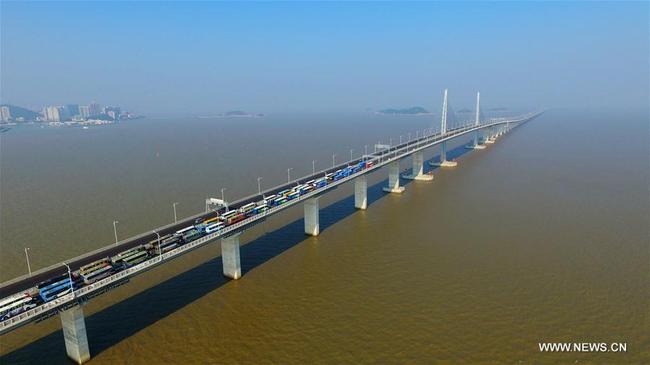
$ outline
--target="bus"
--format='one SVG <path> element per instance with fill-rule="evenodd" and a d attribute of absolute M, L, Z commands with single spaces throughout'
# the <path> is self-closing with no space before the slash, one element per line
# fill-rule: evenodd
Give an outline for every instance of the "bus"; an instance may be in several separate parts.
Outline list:
<path fill-rule="evenodd" d="M 315 188 L 319 188 L 327 185 L 328 181 L 329 180 L 325 177 L 320 179 L 319 179 L 315 181 L 314 186 Z"/>
<path fill-rule="evenodd" d="M 221 222 L 216 222 L 218 223 L 213 223 L 207 226 L 206 229 L 206 234 L 210 234 L 222 229 L 225 225 Z"/>
<path fill-rule="evenodd" d="M 106 277 L 112 273 L 113 269 L 110 261 L 108 257 L 107 257 L 83 266 L 78 270 L 85 284 L 91 284 L 101 279 Z"/>
<path fill-rule="evenodd" d="M 184 229 L 177 231 L 175 235 L 166 235 L 160 238 L 160 242 L 156 239 L 150 241 L 148 247 L 151 248 L 151 254 L 154 255 L 160 255 L 160 254 L 171 250 L 177 247 L 181 240 L 182 235 L 194 229 L 193 225 Z"/>
<path fill-rule="evenodd" d="M 345 177 L 343 170 L 337 170 L 334 175 L 333 178 L 334 181 L 336 181 Z"/>
<path fill-rule="evenodd" d="M 215 217 L 208 219 L 203 222 L 203 224 L 209 225 L 213 223 L 218 222 L 220 218 L 219 217 L 218 215 L 217 217 Z"/>
<path fill-rule="evenodd" d="M 37 287 L 39 290 L 39 295 L 41 299 L 45 302 L 51 301 L 51 300 L 70 293 L 73 287 L 74 283 L 70 279 L 69 274 L 63 274 L 63 275 L 44 281 L 37 285 Z"/>
<path fill-rule="evenodd" d="M 264 197 L 266 204 L 270 206 L 271 202 L 278 197 L 274 194 L 269 196 Z"/>
<path fill-rule="evenodd" d="M 287 200 L 288 199 L 284 196 L 280 196 L 272 201 L 272 206 L 277 206 L 282 204 L 286 202 Z"/>
<path fill-rule="evenodd" d="M 183 235 L 184 233 L 193 229 L 195 229 L 195 227 L 193 226 L 189 226 L 187 227 L 182 229 L 175 232 L 176 235 Z M 169 236 L 165 236 L 161 238 L 161 240 L 165 239 Z"/>
<path fill-rule="evenodd" d="M 202 223 L 194 225 L 194 228 L 200 232 L 201 234 L 205 234 L 208 224 Z"/>
<path fill-rule="evenodd" d="M 1 301 L 0 302 L 0 320 L 4 321 L 10 317 L 35 307 L 36 303 L 33 302 L 33 298 L 27 293 L 19 293 L 11 296 Z"/>
<path fill-rule="evenodd" d="M 302 186 L 300 190 L 301 194 L 307 193 L 308 192 L 314 190 L 314 186 L 312 182 L 311 184 L 306 184 Z"/>
<path fill-rule="evenodd" d="M 268 208 L 267 201 L 265 200 L 261 202 L 253 209 L 253 213 L 255 214 L 258 214 L 267 210 Z"/>
<path fill-rule="evenodd" d="M 254 202 L 252 202 L 241 207 L 239 210 L 241 213 L 247 215 L 256 207 L 256 203 Z"/>
<path fill-rule="evenodd" d="M 301 192 L 292 190 L 292 191 L 289 192 L 286 197 L 287 197 L 288 200 L 291 200 L 299 197 Z"/>
<path fill-rule="evenodd" d="M 149 257 L 144 245 L 139 246 L 123 252 L 119 253 L 111 258 L 113 264 L 121 266 L 123 268 L 127 268 L 136 265 L 141 262 L 146 260 Z"/>
<path fill-rule="evenodd" d="M 228 226 L 229 225 L 238 222 L 246 218 L 245 217 L 240 211 L 235 210 L 222 214 L 222 218 Z"/>
<path fill-rule="evenodd" d="M 286 196 L 292 191 L 289 189 L 287 189 L 282 191 L 277 194 L 279 196 Z"/>
<path fill-rule="evenodd" d="M 186 231 L 182 234 L 182 238 L 185 243 L 192 241 L 198 238 L 202 235 L 200 230 L 196 229 L 193 229 Z"/>

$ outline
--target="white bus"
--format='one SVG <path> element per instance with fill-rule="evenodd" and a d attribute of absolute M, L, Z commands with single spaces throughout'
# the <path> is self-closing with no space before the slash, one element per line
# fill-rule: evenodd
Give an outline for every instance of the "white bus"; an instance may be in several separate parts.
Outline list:
<path fill-rule="evenodd" d="M 32 308 L 36 306 L 36 304 L 32 302 L 32 297 L 27 293 L 19 293 L 11 296 L 1 301 L 0 302 L 0 320 L 4 320 L 16 314 L 20 313 L 24 311 Z"/>
<path fill-rule="evenodd" d="M 247 214 L 248 213 L 254 209 L 256 205 L 257 204 L 253 202 L 248 204 L 247 204 L 243 206 L 239 209 L 241 213 Z"/>
<path fill-rule="evenodd" d="M 84 283 L 90 284 L 107 276 L 110 274 L 113 268 L 108 257 L 89 264 L 85 265 L 80 268 L 79 272 L 83 279 Z"/>
<path fill-rule="evenodd" d="M 218 223 L 214 223 L 207 226 L 205 230 L 206 234 L 209 234 L 217 231 L 221 229 L 225 226 L 222 222 L 216 222 Z"/>

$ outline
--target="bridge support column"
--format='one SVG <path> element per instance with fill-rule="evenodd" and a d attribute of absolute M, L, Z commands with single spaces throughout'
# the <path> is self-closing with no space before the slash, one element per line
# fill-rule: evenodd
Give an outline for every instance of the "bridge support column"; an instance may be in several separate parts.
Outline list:
<path fill-rule="evenodd" d="M 355 179 L 355 208 L 363 210 L 367 209 L 367 175 L 361 175 Z"/>
<path fill-rule="evenodd" d="M 418 151 L 420 152 L 415 152 L 412 156 L 412 174 L 403 176 L 404 178 L 414 180 L 430 181 L 433 180 L 433 175 L 424 174 L 423 171 L 424 159 L 424 155 L 422 151 Z"/>
<path fill-rule="evenodd" d="M 241 278 L 240 246 L 239 237 L 240 233 L 235 234 L 221 239 L 221 249 L 223 272 L 224 276 L 228 277 L 235 280 Z"/>
<path fill-rule="evenodd" d="M 485 133 L 485 144 L 493 144 L 495 141 L 494 136 L 493 127 L 489 127 L 491 128 L 487 128 Z"/>
<path fill-rule="evenodd" d="M 457 162 L 455 161 L 448 161 L 446 157 L 447 153 L 447 148 L 446 141 L 445 141 L 440 144 L 441 148 L 440 153 L 440 161 L 438 162 L 430 162 L 431 167 L 432 166 L 447 167 L 453 167 L 457 166 Z"/>
<path fill-rule="evenodd" d="M 480 143 L 480 132 L 477 130 L 475 133 L 473 141 L 471 144 L 467 145 L 466 146 L 467 149 L 485 149 L 486 147 L 485 145 L 481 144 Z"/>
<path fill-rule="evenodd" d="M 82 364 L 90 359 L 90 355 L 84 316 L 81 304 L 60 312 L 60 316 L 65 343 L 67 355 L 78 364 Z"/>
<path fill-rule="evenodd" d="M 406 189 L 400 186 L 400 166 L 399 161 L 395 161 L 388 164 L 389 175 L 388 182 L 388 186 L 383 188 L 384 192 L 397 193 L 401 193 Z"/>
<path fill-rule="evenodd" d="M 319 232 L 319 197 L 314 197 L 316 198 L 311 198 L 305 201 L 304 206 L 304 214 L 305 234 L 313 236 L 318 236 Z"/>

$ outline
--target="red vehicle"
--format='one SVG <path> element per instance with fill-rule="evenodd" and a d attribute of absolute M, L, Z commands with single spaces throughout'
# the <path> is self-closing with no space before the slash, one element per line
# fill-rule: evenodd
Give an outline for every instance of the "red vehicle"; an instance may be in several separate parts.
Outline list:
<path fill-rule="evenodd" d="M 244 218 L 245 220 L 245 215 L 242 213 L 236 210 L 232 210 L 222 215 L 221 217 L 227 225 L 233 224 L 243 220 Z"/>

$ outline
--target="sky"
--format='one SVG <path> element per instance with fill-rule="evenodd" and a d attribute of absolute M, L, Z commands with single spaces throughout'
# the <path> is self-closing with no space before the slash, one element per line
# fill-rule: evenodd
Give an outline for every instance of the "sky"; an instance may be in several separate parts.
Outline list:
<path fill-rule="evenodd" d="M 553 107 L 596 107 L 649 108 L 649 2 L 554 2 L 346 2 L 24 2 L 0 2 L 0 101 L 35 109 L 47 105 L 96 102 L 150 115 L 207 114 L 237 109 L 256 112 L 355 111 L 392 107 L 419 106 L 439 110 L 443 90 L 448 87 L 450 103 L 455 108 L 472 107 L 476 91 L 481 91 L 482 106 L 522 108 Z"/>

